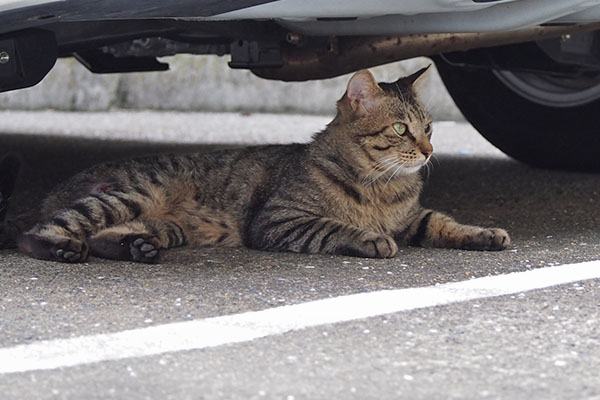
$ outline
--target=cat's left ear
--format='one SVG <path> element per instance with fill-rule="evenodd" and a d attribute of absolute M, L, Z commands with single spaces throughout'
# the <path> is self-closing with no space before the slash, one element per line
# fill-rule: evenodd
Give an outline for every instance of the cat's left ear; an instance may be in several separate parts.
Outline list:
<path fill-rule="evenodd" d="M 346 93 L 350 106 L 355 114 L 355 115 L 360 116 L 364 115 L 374 107 L 378 99 L 383 93 L 372 74 L 367 70 L 360 70 L 353 75 L 349 81 Z"/>
<path fill-rule="evenodd" d="M 429 65 L 406 77 L 398 79 L 401 83 L 407 87 L 410 87 L 414 88 L 419 84 L 417 83 L 422 82 L 422 79 L 425 73 L 431 68 L 431 64 L 429 64 Z"/>

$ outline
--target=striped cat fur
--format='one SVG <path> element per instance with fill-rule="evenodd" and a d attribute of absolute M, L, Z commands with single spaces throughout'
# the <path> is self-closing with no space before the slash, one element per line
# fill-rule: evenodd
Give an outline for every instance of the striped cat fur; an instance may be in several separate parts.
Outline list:
<path fill-rule="evenodd" d="M 333 121 L 308 144 L 270 145 L 186 155 L 165 155 L 101 164 L 80 173 L 54 189 L 45 199 L 37 215 L 5 222 L 2 229 L 4 247 L 16 244 L 23 253 L 35 258 L 67 262 L 85 261 L 89 254 L 105 258 L 153 263 L 159 261 L 165 250 L 185 245 L 245 246 L 260 250 L 386 258 L 395 256 L 400 245 L 484 250 L 500 250 L 506 248 L 510 240 L 505 230 L 459 224 L 442 213 L 422 208 L 418 202 L 423 183 L 419 170 L 430 160 L 432 125 L 429 115 L 416 99 L 415 86 L 425 72 L 426 68 L 392 83 L 377 83 L 369 71 L 358 71 L 349 81 L 346 92 L 337 104 L 337 114 Z"/>

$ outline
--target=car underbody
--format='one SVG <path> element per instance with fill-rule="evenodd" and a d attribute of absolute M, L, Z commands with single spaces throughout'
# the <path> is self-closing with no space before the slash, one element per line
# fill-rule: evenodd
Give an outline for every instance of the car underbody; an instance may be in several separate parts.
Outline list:
<path fill-rule="evenodd" d="M 538 166 L 600 171 L 600 135 L 595 134 L 595 121 L 585 121 L 580 138 L 597 150 L 582 161 L 579 147 L 574 145 L 561 160 L 554 157 L 556 145 L 565 151 L 566 141 L 560 138 L 548 145 L 540 145 L 540 140 L 549 141 L 547 132 L 522 142 L 546 115 L 572 112 L 578 115 L 600 103 L 600 0 L 376 0 L 367 2 L 356 0 L 228 0 L 183 0 L 167 2 L 156 0 L 105 1 L 77 0 L 0 0 L 0 92 L 33 86 L 43 79 L 59 57 L 74 57 L 93 73 L 111 73 L 167 70 L 169 65 L 162 57 L 181 53 L 230 55 L 229 67 L 246 69 L 263 78 L 287 81 L 300 81 L 329 78 L 361 69 L 419 56 L 432 56 L 446 85 L 462 112 L 488 139 L 513 157 Z M 506 127 L 493 134 L 494 127 L 482 129 L 480 120 L 491 120 L 490 112 L 522 100 L 531 123 L 505 143 Z M 471 104 L 469 98 L 501 96 L 504 100 L 481 109 L 479 103 Z M 547 130 L 568 118 L 562 114 Z M 495 119 L 505 119 L 511 115 L 498 114 Z M 551 137 L 561 138 L 559 131 Z"/>
<path fill-rule="evenodd" d="M 181 53 L 231 55 L 230 67 L 250 69 L 263 78 L 290 81 L 328 78 L 364 68 L 422 55 L 430 55 L 570 36 L 596 30 L 600 19 L 600 1 L 553 1 L 551 5 L 538 0 L 502 1 L 463 0 L 389 1 L 382 0 L 370 2 L 349 1 L 241 0 L 224 2 L 211 0 L 166 2 L 133 0 L 127 2 L 107 1 L 72 0 L 68 1 L 14 1 L 0 6 L 0 46 L 10 59 L 12 51 L 19 61 L 0 65 L 3 79 L 0 90 L 5 91 L 36 84 L 49 70 L 57 57 L 75 57 L 94 73 L 166 70 L 169 66 L 155 58 Z M 596 49 L 582 42 L 595 42 L 595 34 L 579 35 L 583 39 L 563 42 L 559 51 L 550 46 L 544 48 L 550 60 L 558 58 L 560 52 L 575 52 L 582 58 L 596 58 Z M 586 62 L 586 68 L 595 67 L 598 62 Z"/>

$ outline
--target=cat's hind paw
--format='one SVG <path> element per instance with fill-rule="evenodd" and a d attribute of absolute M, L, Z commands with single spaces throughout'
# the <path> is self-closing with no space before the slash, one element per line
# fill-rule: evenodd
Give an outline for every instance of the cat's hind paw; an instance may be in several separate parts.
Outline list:
<path fill-rule="evenodd" d="M 88 256 L 88 247 L 86 243 L 73 238 L 61 237 L 55 237 L 49 238 L 43 237 L 33 234 L 25 234 L 18 238 L 17 244 L 20 250 L 31 257 L 39 259 L 63 262 L 69 263 L 82 262 L 86 260 Z"/>
<path fill-rule="evenodd" d="M 158 261 L 160 254 L 160 244 L 157 238 L 153 236 L 140 235 L 131 237 L 129 244 L 129 250 L 133 260 L 146 263 L 154 263 Z"/>
<path fill-rule="evenodd" d="M 89 241 L 92 255 L 104 258 L 117 260 L 143 262 L 144 263 L 158 263 L 161 254 L 160 247 L 161 249 L 160 241 L 155 236 L 148 234 L 130 234 L 122 236 L 111 233 L 101 234 L 92 237 Z"/>

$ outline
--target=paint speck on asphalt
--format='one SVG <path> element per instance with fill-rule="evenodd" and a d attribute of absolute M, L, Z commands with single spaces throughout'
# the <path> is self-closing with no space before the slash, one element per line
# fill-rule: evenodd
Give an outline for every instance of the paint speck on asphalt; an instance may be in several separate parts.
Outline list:
<path fill-rule="evenodd" d="M 562 367 L 567 365 L 567 362 L 562 360 L 558 360 L 554 362 L 554 365 L 557 366 Z"/>

